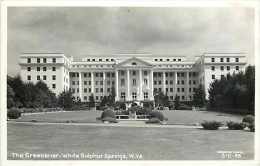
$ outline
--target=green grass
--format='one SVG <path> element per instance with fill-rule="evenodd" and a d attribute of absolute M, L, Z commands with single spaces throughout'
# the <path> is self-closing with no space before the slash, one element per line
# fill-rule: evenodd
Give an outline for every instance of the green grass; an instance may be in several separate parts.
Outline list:
<path fill-rule="evenodd" d="M 222 122 L 224 123 L 228 121 L 241 122 L 242 122 L 242 116 L 229 114 L 212 112 L 204 111 L 163 111 L 163 113 L 168 119 L 168 124 L 185 124 L 189 125 L 203 122 L 205 120 L 209 121 L 213 120 Z M 74 112 L 58 112 L 54 113 L 38 114 L 28 115 L 22 116 L 21 119 L 16 120 L 18 121 L 30 121 L 35 120 L 39 122 L 61 122 L 72 121 L 80 123 L 96 123 L 96 117 L 100 117 L 101 115 L 101 111 L 76 111 Z"/>
<path fill-rule="evenodd" d="M 135 153 L 142 154 L 144 160 L 155 160 L 159 159 L 164 160 L 201 160 L 222 159 L 220 154 L 216 151 L 243 151 L 242 159 L 253 159 L 254 149 L 254 133 L 250 132 L 242 131 L 223 130 L 213 131 L 194 129 L 166 128 L 146 128 L 124 127 L 106 127 L 56 124 L 54 125 L 25 124 L 13 123 L 8 123 L 8 159 L 16 159 L 11 157 L 11 153 L 74 153 L 107 153 L 111 154 L 120 153 Z"/>

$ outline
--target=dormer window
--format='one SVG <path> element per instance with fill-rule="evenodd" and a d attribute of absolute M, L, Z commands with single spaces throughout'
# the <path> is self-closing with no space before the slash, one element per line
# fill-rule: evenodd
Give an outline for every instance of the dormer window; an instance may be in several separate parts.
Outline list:
<path fill-rule="evenodd" d="M 132 65 L 137 65 L 136 62 L 132 62 Z"/>

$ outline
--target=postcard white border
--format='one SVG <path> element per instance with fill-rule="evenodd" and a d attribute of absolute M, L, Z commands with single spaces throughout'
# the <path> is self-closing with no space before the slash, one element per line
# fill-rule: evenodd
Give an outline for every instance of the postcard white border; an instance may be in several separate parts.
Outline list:
<path fill-rule="evenodd" d="M 259 128 L 260 123 L 259 102 L 255 102 L 256 112 L 255 114 L 256 118 L 255 147 L 255 159 L 242 161 L 232 160 L 225 161 L 221 160 L 189 160 L 153 161 L 150 160 L 146 161 L 79 161 L 73 160 L 51 161 L 21 161 L 7 160 L 7 133 L 6 126 L 7 128 L 6 115 L 6 86 L 7 64 L 7 8 L 10 7 L 78 7 L 95 7 L 125 7 L 129 6 L 134 7 L 247 7 L 255 9 L 255 55 L 256 77 L 255 101 L 260 101 L 259 92 L 260 76 L 259 65 L 260 61 L 259 48 L 259 28 L 260 16 L 259 18 L 260 11 L 259 9 L 260 5 L 259 1 L 234 0 L 228 1 L 192 0 L 176 1 L 162 0 L 158 1 L 144 0 L 127 0 L 123 1 L 113 0 L 88 0 L 84 1 L 80 0 L 75 1 L 71 0 L 63 1 L 65 0 L 51 1 L 50 0 L 44 1 L 39 0 L 33 1 L 24 0 L 16 1 L 1 1 L 1 52 L 0 79 L 1 85 L 0 94 L 1 98 L 0 102 L 1 134 L 1 165 L 18 165 L 22 166 L 27 165 L 42 165 L 46 166 L 55 164 L 56 166 L 63 165 L 101 165 L 106 164 L 115 166 L 116 165 L 145 165 L 149 164 L 154 165 L 160 164 L 161 165 L 171 165 L 175 164 L 180 165 L 210 165 L 214 166 L 219 165 L 228 165 L 232 166 L 243 165 L 260 165 L 260 143 Z"/>

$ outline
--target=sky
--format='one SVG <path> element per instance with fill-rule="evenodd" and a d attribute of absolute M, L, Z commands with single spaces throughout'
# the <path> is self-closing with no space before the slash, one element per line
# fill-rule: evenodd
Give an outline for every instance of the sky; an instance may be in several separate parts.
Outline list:
<path fill-rule="evenodd" d="M 8 53 L 7 57 L 8 63 L 8 74 L 13 76 L 19 73 L 18 59 L 21 53 L 26 52 L 53 52 L 64 53 L 67 57 L 72 56 L 82 58 L 91 55 L 103 56 L 105 55 L 123 53 L 144 53 L 166 55 L 183 55 L 191 59 L 195 56 L 201 55 L 205 52 L 242 52 L 247 53 L 249 63 L 254 65 L 254 11 L 252 8 L 232 7 L 210 7 L 198 8 L 171 7 L 167 8 L 137 7 L 66 7 L 8 7 Z"/>

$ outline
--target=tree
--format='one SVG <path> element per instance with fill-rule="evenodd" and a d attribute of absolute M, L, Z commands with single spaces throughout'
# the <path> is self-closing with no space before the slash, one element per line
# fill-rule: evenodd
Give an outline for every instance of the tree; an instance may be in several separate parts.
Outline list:
<path fill-rule="evenodd" d="M 220 80 L 216 80 L 210 84 L 210 87 L 208 91 L 209 93 L 209 106 L 214 109 L 233 109 L 246 110 L 248 111 L 244 113 L 249 113 L 254 114 L 254 110 L 255 88 L 255 70 L 253 66 L 248 66 L 245 71 L 245 73 L 241 72 L 237 73 L 233 73 L 232 75 L 228 75 Z"/>
<path fill-rule="evenodd" d="M 63 108 L 65 109 L 69 109 L 72 108 L 74 100 L 73 102 L 73 98 L 72 93 L 71 91 L 63 91 L 63 92 L 59 94 L 58 99 L 58 105 Z"/>
<path fill-rule="evenodd" d="M 174 101 L 174 106 L 175 110 L 178 110 L 180 106 L 180 100 L 179 96 L 176 95 Z"/>
<path fill-rule="evenodd" d="M 7 108 L 11 108 L 11 107 L 15 106 L 14 98 L 15 94 L 12 88 L 8 83 L 7 86 Z"/>
<path fill-rule="evenodd" d="M 91 108 L 95 107 L 95 101 L 93 93 L 92 93 L 89 98 L 89 107 Z"/>
<path fill-rule="evenodd" d="M 205 106 L 206 101 L 205 100 L 205 93 L 202 85 L 200 84 L 194 91 L 193 98 L 193 102 L 194 106 L 198 107 L 202 107 Z"/>
<path fill-rule="evenodd" d="M 163 94 L 163 92 L 157 92 L 159 93 L 155 93 L 154 100 L 155 98 L 155 105 L 160 106 L 169 107 L 169 100 L 168 96 Z"/>

